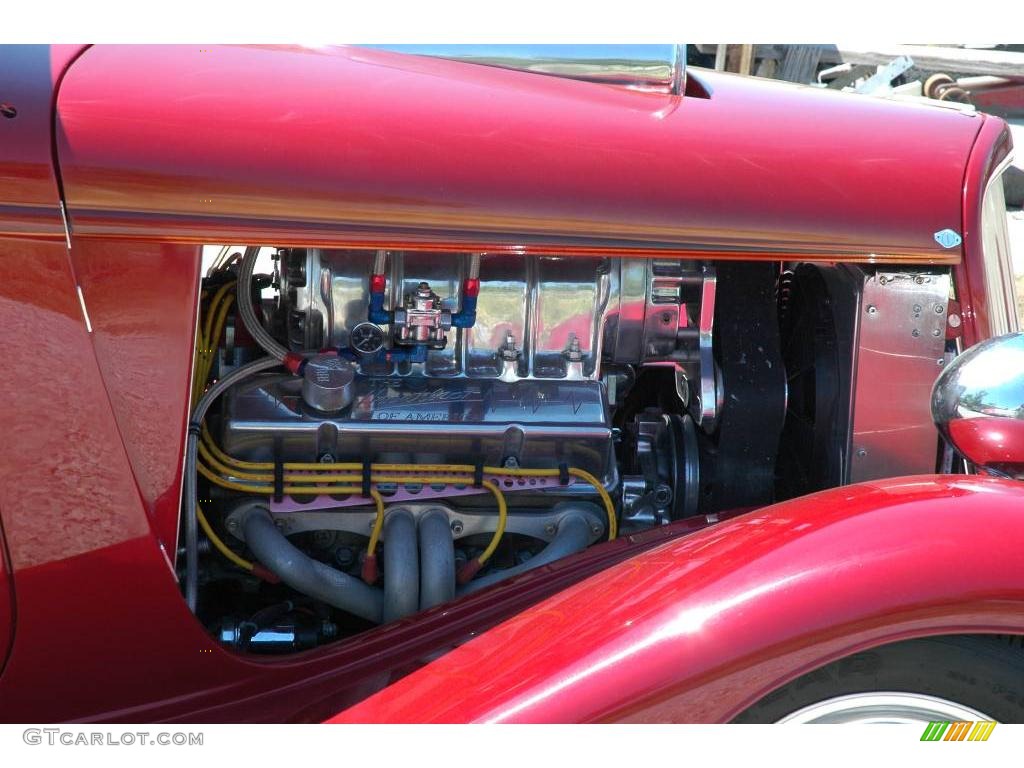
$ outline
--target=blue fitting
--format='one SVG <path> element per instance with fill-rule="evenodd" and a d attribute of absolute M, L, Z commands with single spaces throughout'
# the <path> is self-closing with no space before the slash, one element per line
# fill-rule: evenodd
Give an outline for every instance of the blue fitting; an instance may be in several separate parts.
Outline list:
<path fill-rule="evenodd" d="M 381 293 L 370 293 L 369 299 L 368 320 L 378 325 L 384 325 L 393 323 L 393 313 L 384 308 L 385 295 L 382 291 Z"/>
<path fill-rule="evenodd" d="M 452 326 L 458 328 L 471 328 L 475 325 L 478 296 L 465 296 L 462 301 L 462 305 L 459 311 L 452 315 Z"/>

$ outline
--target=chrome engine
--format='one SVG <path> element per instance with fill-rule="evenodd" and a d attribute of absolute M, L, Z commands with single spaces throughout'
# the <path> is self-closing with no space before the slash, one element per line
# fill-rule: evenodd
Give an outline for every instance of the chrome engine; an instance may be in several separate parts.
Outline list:
<path fill-rule="evenodd" d="M 867 371 L 875 349 L 914 352 L 915 366 L 886 364 L 901 388 L 924 391 L 945 344 L 941 329 L 949 276 L 938 273 L 895 275 L 845 267 L 802 265 L 791 271 L 772 263 L 479 253 L 296 249 L 277 249 L 272 275 L 253 276 L 258 249 L 251 248 L 236 268 L 231 258 L 207 277 L 204 316 L 224 323 L 223 296 L 235 284 L 239 313 L 230 331 L 207 340 L 219 350 L 217 369 L 204 357 L 201 416 L 217 400 L 202 428 L 189 431 L 201 499 L 227 542 L 210 540 L 227 558 L 249 558 L 284 584 L 238 595 L 223 561 L 203 573 L 215 596 L 233 610 L 209 612 L 212 628 L 226 643 L 250 650 L 283 653 L 415 613 L 577 552 L 613 536 L 685 518 L 709 525 L 720 514 L 848 482 L 865 471 L 871 446 L 849 453 L 860 424 L 871 426 L 871 410 L 850 411 L 854 361 Z M 910 467 L 927 469 L 936 452 L 914 417 L 907 419 L 906 439 L 919 437 Z M 889 317 L 888 325 L 859 326 L 861 312 Z"/>
<path fill-rule="evenodd" d="M 658 367 L 671 374 L 679 410 L 689 409 L 694 423 L 713 429 L 721 394 L 710 347 L 716 283 L 714 268 L 695 262 L 515 255 L 292 249 L 278 251 L 276 329 L 291 351 L 328 350 L 307 363 L 302 378 L 266 373 L 232 389 L 225 397 L 220 435 L 226 453 L 245 461 L 383 462 L 401 464 L 472 464 L 529 469 L 574 466 L 593 474 L 613 494 L 622 486 L 615 446 L 620 431 L 611 419 L 642 367 Z M 671 429 L 665 418 L 646 416 L 641 453 L 651 453 L 650 438 Z M 649 480 L 639 475 L 629 481 L 629 508 L 651 490 Z M 566 493 L 557 483 L 534 483 L 533 490 L 555 498 Z M 658 510 L 670 506 L 672 492 L 661 482 Z M 688 511 L 695 511 L 695 473 L 691 471 Z"/>

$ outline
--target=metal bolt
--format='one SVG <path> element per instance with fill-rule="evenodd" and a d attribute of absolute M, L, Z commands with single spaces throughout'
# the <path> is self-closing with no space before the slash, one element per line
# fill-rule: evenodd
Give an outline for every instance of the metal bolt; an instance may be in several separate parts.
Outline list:
<path fill-rule="evenodd" d="M 912 336 L 916 338 L 920 336 L 921 335 L 920 330 L 916 328 L 912 330 Z"/>
<path fill-rule="evenodd" d="M 868 305 L 867 310 L 866 310 L 869 315 L 874 315 L 877 313 L 877 309 L 875 305 Z"/>
<path fill-rule="evenodd" d="M 662 507 L 666 506 L 672 501 L 672 490 L 667 484 L 659 484 L 654 491 L 654 501 L 657 506 Z"/>
<path fill-rule="evenodd" d="M 554 535 L 557 529 L 556 525 L 552 523 L 549 523 L 544 526 L 544 530 L 545 534 L 550 535 Z"/>
<path fill-rule="evenodd" d="M 927 282 L 930 282 L 930 278 L 918 275 L 915 279 L 915 283 L 919 285 L 923 284 Z"/>
<path fill-rule="evenodd" d="M 922 306 L 919 304 L 915 304 L 913 307 L 913 311 L 916 313 L 920 313 L 922 310 Z"/>
<path fill-rule="evenodd" d="M 934 329 L 936 330 L 933 330 L 932 334 L 934 337 L 938 337 L 941 335 L 941 331 L 938 329 Z"/>
<path fill-rule="evenodd" d="M 885 275 L 879 277 L 879 283 L 884 286 L 889 280 Z"/>
<path fill-rule="evenodd" d="M 504 342 L 499 349 L 499 355 L 501 359 L 508 361 L 516 361 L 520 355 L 520 351 L 516 347 L 515 337 L 510 330 L 506 334 Z"/>
<path fill-rule="evenodd" d="M 346 547 L 341 547 L 335 553 L 335 560 L 339 566 L 346 567 L 346 568 L 352 565 L 356 560 L 356 556 L 350 548 Z"/>
<path fill-rule="evenodd" d="M 592 533 L 596 536 L 600 536 L 603 531 L 602 526 L 595 523 L 592 526 Z"/>
<path fill-rule="evenodd" d="M 457 536 L 462 534 L 464 527 L 462 521 L 458 520 L 453 520 L 451 523 L 451 529 L 453 534 Z"/>
<path fill-rule="evenodd" d="M 229 519 L 226 524 L 226 526 L 229 531 L 233 531 L 237 530 L 238 526 L 237 520 L 233 519 Z"/>
<path fill-rule="evenodd" d="M 12 105 L 5 103 L 0 105 L 0 115 L 11 120 L 17 116 L 17 109 Z"/>
<path fill-rule="evenodd" d="M 562 355 L 570 362 L 580 362 L 583 358 L 579 339 L 575 332 L 571 332 L 569 335 L 568 343 Z"/>
<path fill-rule="evenodd" d="M 960 315 L 955 313 L 951 313 L 948 317 L 947 321 L 949 326 L 952 328 L 959 328 L 962 323 L 962 319 Z"/>
<path fill-rule="evenodd" d="M 936 314 L 943 314 L 944 310 L 944 307 L 940 304 L 936 305 L 935 304 L 934 310 Z"/>
<path fill-rule="evenodd" d="M 326 453 L 320 457 L 319 461 L 323 464 L 331 464 L 335 462 L 335 459 L 332 454 Z"/>
<path fill-rule="evenodd" d="M 862 458 L 866 456 L 868 452 L 865 448 L 859 448 L 856 453 L 858 457 Z"/>
<path fill-rule="evenodd" d="M 945 362 L 945 358 L 940 358 L 936 361 L 938 366 L 944 366 Z"/>

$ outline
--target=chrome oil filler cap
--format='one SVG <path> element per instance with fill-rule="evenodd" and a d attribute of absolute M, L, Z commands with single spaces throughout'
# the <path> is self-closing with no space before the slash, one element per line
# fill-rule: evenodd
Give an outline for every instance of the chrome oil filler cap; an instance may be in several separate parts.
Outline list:
<path fill-rule="evenodd" d="M 354 396 L 354 387 L 355 371 L 352 363 L 336 355 L 322 354 L 309 359 L 306 364 L 303 373 L 302 396 L 305 403 L 318 411 L 329 413 L 340 411 L 350 404 Z"/>

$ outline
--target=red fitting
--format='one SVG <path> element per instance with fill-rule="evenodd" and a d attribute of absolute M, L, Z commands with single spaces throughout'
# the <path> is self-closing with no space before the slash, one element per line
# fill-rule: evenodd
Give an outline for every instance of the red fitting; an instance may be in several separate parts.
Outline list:
<path fill-rule="evenodd" d="M 457 583 L 462 586 L 472 580 L 482 567 L 482 563 L 476 558 L 466 563 L 460 570 L 457 575 Z"/>
<path fill-rule="evenodd" d="M 363 563 L 361 574 L 364 581 L 369 585 L 373 585 L 377 580 L 379 576 L 378 562 L 376 554 L 371 555 L 367 554 Z"/>
<path fill-rule="evenodd" d="M 294 375 L 299 375 L 304 359 L 300 354 L 293 352 L 287 353 L 282 362 L 288 371 Z"/>
<path fill-rule="evenodd" d="M 373 274 L 370 278 L 370 292 L 372 293 L 381 294 L 385 292 L 386 284 L 386 279 L 384 274 Z"/>
<path fill-rule="evenodd" d="M 271 584 L 275 584 L 280 583 L 280 579 L 273 573 L 258 563 L 255 563 L 253 567 L 253 574 L 259 578 Z"/>
<path fill-rule="evenodd" d="M 479 295 L 480 289 L 480 280 L 476 277 L 471 279 L 465 279 L 463 286 L 463 295 L 469 297 L 475 297 Z"/>

